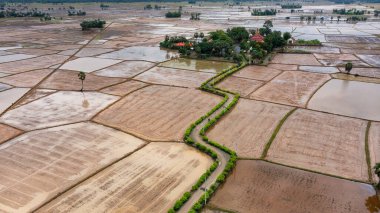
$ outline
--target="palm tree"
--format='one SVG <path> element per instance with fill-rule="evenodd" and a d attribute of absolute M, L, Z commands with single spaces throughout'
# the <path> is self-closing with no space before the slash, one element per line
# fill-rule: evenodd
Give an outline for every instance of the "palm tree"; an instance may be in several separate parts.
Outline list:
<path fill-rule="evenodd" d="M 196 40 L 199 36 L 199 35 L 198 32 L 194 33 L 194 37 Z"/>
<path fill-rule="evenodd" d="M 204 37 L 204 33 L 202 31 L 199 36 L 202 40 Z"/>
<path fill-rule="evenodd" d="M 351 69 L 353 68 L 353 64 L 351 62 L 347 62 L 349 63 L 346 63 L 345 68 L 346 72 L 349 73 L 350 73 Z M 380 170 L 379 171 L 380 173 Z"/>
<path fill-rule="evenodd" d="M 81 90 L 79 91 L 83 92 L 83 83 L 86 77 L 86 74 L 85 73 L 81 71 L 81 72 L 78 73 L 78 74 L 79 81 L 80 79 L 82 84 L 81 85 Z"/>

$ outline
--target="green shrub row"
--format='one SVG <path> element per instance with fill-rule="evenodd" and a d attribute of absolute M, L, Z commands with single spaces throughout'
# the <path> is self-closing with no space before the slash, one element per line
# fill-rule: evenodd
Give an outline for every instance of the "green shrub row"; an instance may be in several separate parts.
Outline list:
<path fill-rule="evenodd" d="M 221 72 L 221 74 L 217 75 L 203 83 L 201 87 L 203 89 L 214 94 L 224 97 L 222 101 L 220 102 L 207 113 L 198 119 L 188 127 L 185 131 L 183 139 L 185 143 L 192 146 L 205 153 L 212 157 L 215 161 L 210 167 L 198 180 L 192 187 L 191 192 L 185 192 L 181 198 L 177 200 L 173 208 L 169 209 L 167 213 L 174 213 L 178 211 L 190 198 L 193 192 L 199 189 L 199 188 L 208 178 L 215 170 L 219 166 L 219 161 L 216 153 L 207 147 L 199 143 L 196 143 L 190 136 L 194 129 L 208 117 L 212 115 L 216 111 L 222 107 L 228 100 L 228 95 L 223 91 L 208 86 L 210 81 L 216 78 L 211 85 L 212 86 L 219 82 L 228 76 L 232 74 L 242 68 L 246 64 L 244 64 L 237 67 L 235 66 L 227 69 Z M 222 174 L 218 176 L 217 180 L 206 192 L 208 193 L 212 191 L 211 195 L 219 185 L 219 184 L 224 182 L 226 177 L 234 167 L 237 157 L 235 152 L 215 142 L 206 140 L 204 141 L 226 152 L 231 155 L 229 161 L 224 169 Z M 230 109 L 233 105 L 237 103 L 239 96 L 237 95 L 227 108 L 222 111 L 223 115 L 227 113 L 227 109 Z M 199 204 L 199 201 L 193 206 L 192 212 L 199 208 L 199 211 L 203 206 L 203 204 Z M 200 200 L 204 201 L 205 195 L 206 194 L 202 195 Z M 205 125 L 210 125 L 211 121 L 210 121 Z M 217 115 L 218 120 L 221 116 Z M 222 78 L 218 78 L 218 76 L 222 76 Z M 195 205 L 199 207 L 194 208 Z M 202 138 L 206 136 L 202 136 Z"/>
<path fill-rule="evenodd" d="M 218 187 L 220 185 L 225 182 L 226 178 L 230 173 L 235 166 L 237 160 L 237 156 L 236 152 L 220 144 L 210 140 L 208 138 L 205 134 L 207 130 L 211 127 L 216 124 L 216 123 L 220 118 L 231 110 L 237 103 L 240 97 L 240 94 L 235 94 L 234 98 L 228 106 L 224 109 L 216 116 L 212 119 L 200 130 L 200 134 L 203 140 L 213 146 L 229 154 L 230 158 L 226 166 L 221 174 L 217 178 L 216 182 L 210 186 L 200 198 L 193 206 L 189 212 L 193 213 L 202 211 L 201 210 L 204 206 L 209 200 L 215 191 Z M 228 76 L 239 70 L 247 64 L 243 63 L 243 64 L 237 67 L 230 69 L 218 76 L 213 80 L 212 85 L 214 85 L 221 81 Z M 231 92 L 224 90 L 213 88 L 207 87 L 207 84 L 203 84 L 203 89 L 208 91 L 212 90 L 213 92 L 222 93 L 227 96 L 225 93 L 231 93 Z"/>

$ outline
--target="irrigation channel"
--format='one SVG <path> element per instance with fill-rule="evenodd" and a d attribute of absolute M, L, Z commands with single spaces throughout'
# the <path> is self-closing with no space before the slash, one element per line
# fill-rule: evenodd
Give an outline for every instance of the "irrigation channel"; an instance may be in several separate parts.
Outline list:
<path fill-rule="evenodd" d="M 216 161 L 218 165 L 214 171 L 208 177 L 197 189 L 191 192 L 191 197 L 183 203 L 178 212 L 197 212 L 201 210 L 217 188 L 224 180 L 234 167 L 236 159 L 236 153 L 233 151 L 214 142 L 210 142 L 205 135 L 206 130 L 216 124 L 218 120 L 236 105 L 240 95 L 214 87 L 214 85 L 218 83 L 239 70 L 244 67 L 246 63 L 241 64 L 241 65 L 227 69 L 203 83 L 201 87 L 202 90 L 217 95 L 224 97 L 224 99 L 215 107 L 204 116 L 203 116 L 189 128 L 191 132 L 190 135 L 184 137 L 185 142 L 189 143 L 199 149 L 199 145 L 205 147 L 215 154 L 217 155 Z M 210 151 L 206 152 L 210 155 Z M 221 178 L 222 175 L 225 178 Z"/>

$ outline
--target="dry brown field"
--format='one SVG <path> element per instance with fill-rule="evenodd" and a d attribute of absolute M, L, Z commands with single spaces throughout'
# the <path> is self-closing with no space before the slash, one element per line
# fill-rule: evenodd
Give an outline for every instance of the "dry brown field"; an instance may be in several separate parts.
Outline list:
<path fill-rule="evenodd" d="M 368 181 L 368 169 L 365 154 L 365 133 L 367 122 L 361 120 L 307 110 L 301 109 L 297 109 L 285 122 L 272 144 L 266 159 L 279 163 L 338 176 L 363 181 Z"/>

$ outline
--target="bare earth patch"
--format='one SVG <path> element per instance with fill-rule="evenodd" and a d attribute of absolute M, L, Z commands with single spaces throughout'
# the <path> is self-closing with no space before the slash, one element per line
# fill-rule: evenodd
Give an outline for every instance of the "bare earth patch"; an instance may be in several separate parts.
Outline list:
<path fill-rule="evenodd" d="M 133 79 L 139 80 L 150 83 L 157 84 L 161 84 L 175 86 L 191 87 L 195 88 L 199 87 L 202 83 L 213 76 L 211 73 L 199 72 L 177 69 L 162 67 L 155 67 L 141 74 Z"/>
<path fill-rule="evenodd" d="M 18 135 L 22 133 L 22 131 L 7 125 L 3 124 L 0 123 L 0 144 Z"/>
<path fill-rule="evenodd" d="M 292 109 L 291 107 L 251 100 L 241 99 L 235 108 L 213 128 L 207 134 L 211 140 L 214 140 L 236 151 L 239 157 L 254 158 L 260 158 L 264 148 L 280 120 L 284 117 L 286 113 Z"/>
<path fill-rule="evenodd" d="M 113 95 L 123 96 L 127 94 L 143 87 L 149 85 L 147 84 L 142 82 L 132 80 L 112 86 L 101 90 L 100 92 L 101 92 Z"/>
<path fill-rule="evenodd" d="M 251 98 L 290 105 L 294 106 L 305 107 L 308 100 L 314 92 L 316 90 L 324 83 L 330 79 L 329 75 L 314 73 L 301 72 L 293 71 L 285 71 L 271 81 L 266 84 L 262 87 L 255 91 L 250 97 Z"/>
<path fill-rule="evenodd" d="M 78 72 L 74 71 L 64 70 L 58 70 L 48 78 L 38 87 L 40 88 L 60 90 L 72 90 L 79 91 L 81 88 L 81 82 L 78 78 Z M 114 85 L 125 81 L 125 79 L 113 78 L 98 76 L 91 74 L 86 74 L 86 78 L 84 82 L 83 90 L 98 90 L 108 86 Z"/>
<path fill-rule="evenodd" d="M 118 63 L 122 60 L 105 59 L 89 57 L 84 57 L 82 58 L 78 58 L 67 62 L 63 65 L 62 65 L 61 69 L 71 70 L 75 71 L 92 72 Z"/>
<path fill-rule="evenodd" d="M 172 143 L 151 143 L 133 154 L 92 177 L 73 189 L 65 193 L 42 208 L 39 212 L 112 212 L 165 212 L 174 205 L 175 201 L 196 182 L 198 178 L 208 167 L 211 163 L 211 160 L 203 154 L 184 144 Z"/>
<path fill-rule="evenodd" d="M 369 151 L 371 159 L 371 166 L 372 168 L 376 165 L 375 164 L 380 162 L 380 123 L 378 122 L 372 122 L 371 125 L 369 133 L 368 138 Z M 373 182 L 377 183 L 378 182 L 378 178 L 376 174 L 375 175 L 374 170 L 370 170 L 372 171 L 372 177 L 375 181 Z"/>
<path fill-rule="evenodd" d="M 183 133 L 190 123 L 194 121 L 207 112 L 221 100 L 218 96 L 211 95 L 194 89 L 176 88 L 164 86 L 149 86 L 128 95 L 95 117 L 95 121 L 107 125 L 135 134 L 153 141 L 178 141 L 182 140 Z"/>
<path fill-rule="evenodd" d="M 43 56 L 35 58 L 28 59 L 20 61 L 4 63 L 0 64 L 0 72 L 14 74 L 23 72 L 36 69 L 44 69 L 48 68 L 53 65 L 62 63 L 63 62 L 68 58 L 68 56 L 56 55 L 46 55 L 48 56 Z"/>
<path fill-rule="evenodd" d="M 368 181 L 368 174 L 364 147 L 365 131 L 367 123 L 365 121 L 356 119 L 307 110 L 299 109 L 288 118 L 281 129 L 268 152 L 267 159 L 284 164 L 311 170 L 357 180 Z"/>
<path fill-rule="evenodd" d="M 0 119 L 0 121 L 25 130 L 29 130 L 42 128 L 66 124 L 76 122 L 88 120 L 98 112 L 111 103 L 117 100 L 118 97 L 95 92 L 87 92 L 83 93 L 79 92 L 60 91 L 27 104 L 11 110 L 4 114 Z"/>
<path fill-rule="evenodd" d="M 252 66 L 252 65 L 246 67 L 234 74 L 233 75 L 233 76 L 247 78 L 257 80 L 265 81 L 269 81 L 276 76 L 281 73 L 281 70 L 270 68 L 269 68 L 265 66 Z"/>
<path fill-rule="evenodd" d="M 70 125 L 29 132 L 6 143 L 0 145 L 0 161 L 2 162 L 0 166 L 0 209 L 9 212 L 28 212 L 42 204 L 57 194 L 61 192 L 95 172 L 97 170 L 122 157 L 130 153 L 144 144 L 144 141 L 122 132 L 117 131 L 103 126 L 90 123 L 79 123 Z"/>
<path fill-rule="evenodd" d="M 50 69 L 41 69 L 43 70 L 32 71 L 18 74 L 5 77 L 0 79 L 0 83 L 1 82 L 12 85 L 18 87 L 32 87 L 36 85 L 37 84 L 50 73 L 54 70 Z"/>
<path fill-rule="evenodd" d="M 300 170 L 286 167 L 262 161 L 239 160 L 236 167 L 225 183 L 211 200 L 211 205 L 236 212 L 249 213 L 253 210 L 258 213 L 279 212 L 285 213 L 306 212 L 314 213 L 327 212 L 345 213 L 368 212 L 368 208 L 371 203 L 372 199 L 378 202 L 375 191 L 371 185 L 344 180 Z"/>
<path fill-rule="evenodd" d="M 321 65 L 312 54 L 276 54 L 271 63 L 291 64 L 298 65 Z"/>
<path fill-rule="evenodd" d="M 155 65 L 154 63 L 143 61 L 126 61 L 121 63 L 120 63 L 98 71 L 94 72 L 93 74 L 101 76 L 109 77 L 113 77 L 130 78 L 141 73 L 141 72 L 145 71 Z"/>
<path fill-rule="evenodd" d="M 251 93 L 264 84 L 264 82 L 255 80 L 242 78 L 232 76 L 228 78 L 227 78 L 220 83 L 217 84 L 217 87 L 225 89 L 230 91 L 239 93 L 242 97 L 246 97 Z"/>
<path fill-rule="evenodd" d="M 298 69 L 298 65 L 282 64 L 277 64 L 270 63 L 267 67 L 281 70 L 285 70 L 294 71 Z"/>

